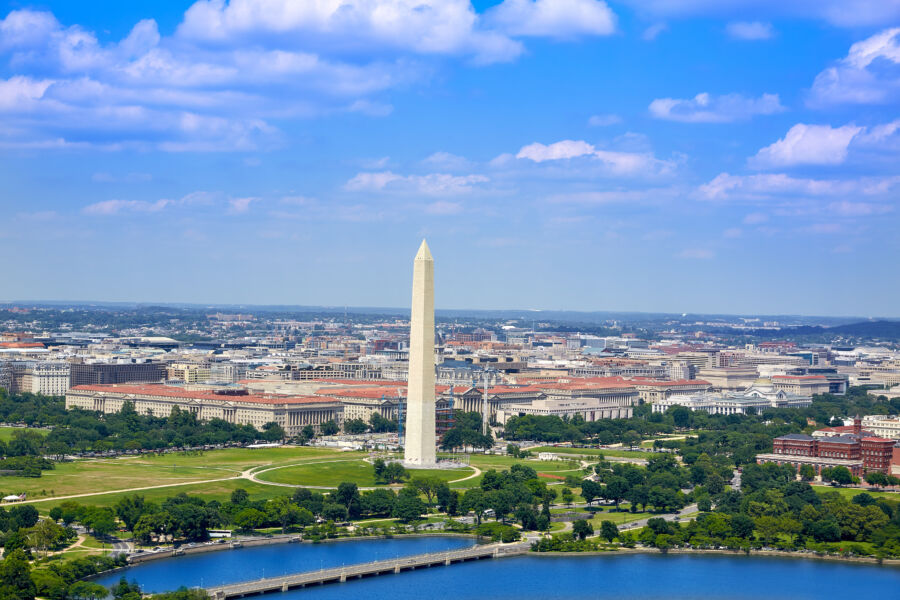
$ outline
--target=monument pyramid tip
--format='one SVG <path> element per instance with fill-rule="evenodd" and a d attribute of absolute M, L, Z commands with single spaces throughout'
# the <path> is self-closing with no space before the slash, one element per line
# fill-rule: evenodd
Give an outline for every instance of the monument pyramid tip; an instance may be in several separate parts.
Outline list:
<path fill-rule="evenodd" d="M 433 260 L 430 250 L 425 239 L 424 238 L 416 255 L 416 260 Z"/>

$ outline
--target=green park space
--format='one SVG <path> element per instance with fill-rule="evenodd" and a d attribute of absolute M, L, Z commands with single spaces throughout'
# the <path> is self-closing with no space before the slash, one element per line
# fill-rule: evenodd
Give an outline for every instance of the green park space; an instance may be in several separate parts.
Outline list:
<path fill-rule="evenodd" d="M 343 482 L 352 482 L 361 487 L 371 487 L 376 485 L 373 465 L 360 458 L 337 457 L 296 465 L 286 466 L 260 472 L 257 476 L 258 480 L 304 487 L 334 487 Z M 464 478 L 475 472 L 470 468 L 458 469 L 419 469 L 410 471 L 410 476 L 436 477 L 444 481 L 451 481 Z"/>
<path fill-rule="evenodd" d="M 256 500 L 266 500 L 280 496 L 290 495 L 291 489 L 280 486 L 276 486 L 259 483 L 243 479 L 232 479 L 206 483 L 191 483 L 169 487 L 156 488 L 144 490 L 137 492 L 114 492 L 71 499 L 76 503 L 93 506 L 104 507 L 113 507 L 123 497 L 137 494 L 144 497 L 147 501 L 160 503 L 169 498 L 182 493 L 194 496 L 201 496 L 206 502 L 216 500 L 220 502 L 225 502 L 229 500 L 232 492 L 237 489 L 244 489 Z M 54 507 L 67 501 L 63 499 L 46 499 L 48 500 L 34 502 L 34 506 L 38 509 L 41 514 L 47 514 Z"/>
<path fill-rule="evenodd" d="M 130 489 L 226 479 L 239 476 L 241 472 L 249 468 L 286 463 L 296 463 L 302 460 L 320 460 L 330 457 L 346 457 L 347 454 L 328 449 L 301 447 L 255 449 L 236 448 L 193 453 L 174 453 L 102 459 L 87 459 L 55 463 L 54 469 L 43 471 L 41 477 L 0 477 L 0 491 L 3 495 L 27 493 L 29 499 L 69 496 Z M 170 496 L 176 488 L 164 488 L 165 493 Z"/>
<path fill-rule="evenodd" d="M 644 459 L 648 458 L 648 453 L 640 451 L 612 449 L 590 448 L 556 447 L 550 446 L 543 446 L 529 449 L 532 453 L 547 452 L 559 455 L 588 456 L 587 457 L 602 455 L 610 457 L 633 458 L 639 458 Z"/>
<path fill-rule="evenodd" d="M 824 485 L 812 485 L 813 489 L 820 494 L 831 492 L 837 492 L 842 496 L 848 500 L 861 493 L 866 493 L 875 498 L 885 498 L 895 500 L 900 500 L 900 492 L 895 492 L 875 491 L 867 489 L 852 488 L 848 488 Z"/>
<path fill-rule="evenodd" d="M 46 429 L 17 427 L 0 427 L 0 441 L 7 443 L 13 438 L 14 431 L 34 431 L 43 436 L 46 436 L 50 431 Z"/>

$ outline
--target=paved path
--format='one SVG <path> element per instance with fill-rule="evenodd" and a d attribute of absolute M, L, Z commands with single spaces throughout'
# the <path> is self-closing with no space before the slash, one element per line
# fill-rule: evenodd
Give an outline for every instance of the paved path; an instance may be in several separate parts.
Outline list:
<path fill-rule="evenodd" d="M 677 521 L 691 514 L 698 512 L 697 504 L 692 504 L 685 507 L 676 513 L 672 514 L 666 514 L 652 515 L 640 520 L 629 522 L 618 528 L 621 530 L 627 530 L 639 528 L 646 526 L 649 519 L 654 518 L 662 518 L 667 521 Z"/>

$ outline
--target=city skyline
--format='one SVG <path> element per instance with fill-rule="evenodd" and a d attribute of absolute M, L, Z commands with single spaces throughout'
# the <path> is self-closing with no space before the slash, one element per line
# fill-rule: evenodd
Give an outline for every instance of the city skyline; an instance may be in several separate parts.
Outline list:
<path fill-rule="evenodd" d="M 435 281 L 437 308 L 747 314 L 899 316 L 892 299 L 900 291 L 897 238 L 900 10 L 899 2 L 718 3 L 702 1 L 599 1 L 531 2 L 355 2 L 345 15 L 288 8 L 290 3 L 243 0 L 225 2 L 44 3 L 0 2 L 0 237 L 4 300 L 22 299 L 404 307 L 408 301 L 408 258 L 425 235 L 441 262 L 441 277 Z"/>

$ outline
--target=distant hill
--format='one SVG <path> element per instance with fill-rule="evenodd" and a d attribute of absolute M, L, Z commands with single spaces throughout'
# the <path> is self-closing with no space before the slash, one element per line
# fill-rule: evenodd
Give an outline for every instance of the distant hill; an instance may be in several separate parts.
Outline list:
<path fill-rule="evenodd" d="M 828 327 L 818 326 L 809 326 L 789 327 L 777 329 L 763 329 L 743 330 L 741 334 L 762 338 L 793 339 L 802 338 L 819 339 L 836 337 L 891 341 L 900 341 L 900 321 L 888 320 L 876 320 L 844 324 Z M 721 329 L 722 334 L 728 329 Z"/>

